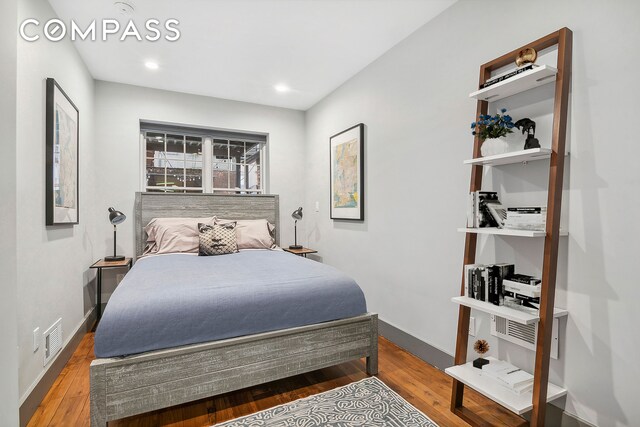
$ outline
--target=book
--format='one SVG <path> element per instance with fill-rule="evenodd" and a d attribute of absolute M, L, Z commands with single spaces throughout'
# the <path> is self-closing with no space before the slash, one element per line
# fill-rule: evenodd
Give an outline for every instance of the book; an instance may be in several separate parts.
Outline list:
<path fill-rule="evenodd" d="M 467 202 L 467 227 L 470 228 L 475 228 L 476 226 L 475 215 L 475 202 L 476 196 L 475 192 L 470 192 L 469 195 Z"/>
<path fill-rule="evenodd" d="M 486 301 L 485 297 L 485 293 L 484 289 L 485 289 L 483 277 L 485 267 L 481 265 L 474 270 L 474 281 L 473 285 L 474 289 L 474 296 L 476 300 Z"/>
<path fill-rule="evenodd" d="M 523 295 L 530 297 L 540 297 L 541 293 L 541 285 L 533 285 L 525 284 L 518 282 L 514 282 L 504 278 L 503 283 L 505 292 L 510 292 Z"/>
<path fill-rule="evenodd" d="M 475 299 L 474 288 L 474 282 L 475 272 L 476 268 L 480 267 L 482 264 L 468 264 L 470 265 L 465 265 L 464 269 L 465 273 L 465 296 Z"/>
<path fill-rule="evenodd" d="M 516 282 L 533 286 L 538 285 L 541 283 L 541 279 L 537 278 L 533 276 L 522 274 L 520 274 L 512 273 L 507 276 L 504 278 L 513 282 Z"/>
<path fill-rule="evenodd" d="M 517 394 L 520 394 L 530 390 L 533 385 L 534 377 L 530 374 L 505 361 L 499 360 L 492 360 L 489 364 L 483 366 L 481 372 L 482 375 L 493 379 L 499 384 L 509 390 Z"/>
<path fill-rule="evenodd" d="M 536 64 L 528 64 L 513 70 L 510 70 L 492 77 L 480 86 L 480 89 L 484 89 L 502 81 L 530 70 L 539 66 Z"/>
<path fill-rule="evenodd" d="M 544 231 L 546 226 L 546 207 L 507 207 L 506 218 L 504 224 L 504 228 L 517 229 L 523 229 L 540 231 Z"/>
<path fill-rule="evenodd" d="M 528 297 L 524 295 L 506 291 L 504 293 L 504 306 L 505 306 L 519 310 L 535 315 L 539 315 L 539 298 Z"/>
<path fill-rule="evenodd" d="M 496 277 L 496 288 L 497 296 L 495 304 L 500 306 L 504 305 L 504 278 L 514 274 L 515 268 L 515 264 L 504 263 L 500 263 L 494 265 Z"/>
<path fill-rule="evenodd" d="M 513 274 L 515 268 L 514 264 L 500 263 L 487 265 L 481 264 L 470 264 L 464 266 L 464 295 L 470 298 L 491 303 L 495 305 L 504 305 L 504 286 L 503 281 L 506 276 Z"/>
<path fill-rule="evenodd" d="M 487 204 L 490 213 L 497 223 L 497 228 L 503 228 L 507 217 L 507 210 L 498 202 L 491 202 Z"/>
<path fill-rule="evenodd" d="M 478 228 L 491 227 L 497 227 L 498 225 L 487 207 L 487 203 L 499 203 L 497 192 L 483 191 L 475 191 L 475 199 L 474 203 L 476 222 L 475 226 Z"/>

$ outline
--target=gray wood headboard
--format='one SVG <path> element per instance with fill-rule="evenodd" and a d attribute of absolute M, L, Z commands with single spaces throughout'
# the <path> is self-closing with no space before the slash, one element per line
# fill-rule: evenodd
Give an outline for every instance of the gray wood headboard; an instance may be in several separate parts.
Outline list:
<path fill-rule="evenodd" d="M 205 217 L 215 215 L 222 218 L 235 219 L 266 219 L 276 226 L 276 244 L 280 245 L 279 200 L 279 195 L 232 195 L 210 194 L 182 194 L 137 192 L 135 196 L 135 222 L 136 244 L 136 257 L 142 256 L 146 243 L 146 235 L 144 228 L 152 218 L 187 217 Z"/>

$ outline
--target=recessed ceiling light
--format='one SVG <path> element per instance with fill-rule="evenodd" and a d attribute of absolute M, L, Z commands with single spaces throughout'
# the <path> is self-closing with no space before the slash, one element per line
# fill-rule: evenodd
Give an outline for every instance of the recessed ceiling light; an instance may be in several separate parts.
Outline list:
<path fill-rule="evenodd" d="M 278 84 L 274 86 L 274 87 L 277 92 L 279 92 L 283 93 L 288 92 L 291 90 L 287 85 L 283 84 Z"/>
<path fill-rule="evenodd" d="M 153 61 L 149 61 L 145 62 L 145 65 L 148 69 L 153 70 L 157 70 L 159 67 L 158 63 L 157 63 Z"/>

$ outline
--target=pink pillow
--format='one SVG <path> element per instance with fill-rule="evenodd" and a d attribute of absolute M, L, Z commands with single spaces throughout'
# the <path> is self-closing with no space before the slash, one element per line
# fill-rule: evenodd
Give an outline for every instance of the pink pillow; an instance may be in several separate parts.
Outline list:
<path fill-rule="evenodd" d="M 198 253 L 199 245 L 199 238 L 198 223 L 209 224 L 214 224 L 216 218 L 213 216 L 204 218 L 155 218 L 150 221 L 145 228 L 147 235 L 147 245 L 142 255 L 172 253 Z"/>
<path fill-rule="evenodd" d="M 236 233 L 238 249 L 272 249 L 276 248 L 274 233 L 275 227 L 265 219 L 249 220 L 240 220 L 220 219 L 216 218 L 215 222 L 219 224 L 223 224 L 231 222 L 236 222 Z"/>

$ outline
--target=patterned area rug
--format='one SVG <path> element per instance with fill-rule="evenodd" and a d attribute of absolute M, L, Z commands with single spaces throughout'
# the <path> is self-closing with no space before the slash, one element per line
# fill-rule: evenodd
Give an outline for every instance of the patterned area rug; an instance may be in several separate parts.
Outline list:
<path fill-rule="evenodd" d="M 318 427 L 322 426 L 343 427 L 359 427 L 363 426 L 380 427 L 439 427 L 434 422 L 389 388 L 381 381 L 375 377 L 370 377 L 357 382 L 322 393 L 298 400 L 233 420 L 216 425 L 216 427 Z"/>

